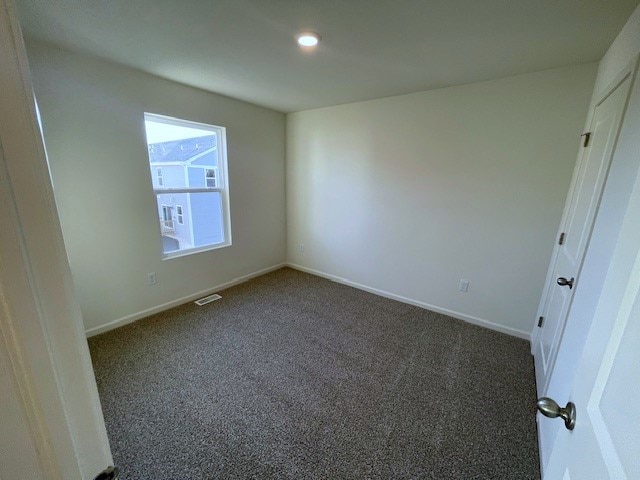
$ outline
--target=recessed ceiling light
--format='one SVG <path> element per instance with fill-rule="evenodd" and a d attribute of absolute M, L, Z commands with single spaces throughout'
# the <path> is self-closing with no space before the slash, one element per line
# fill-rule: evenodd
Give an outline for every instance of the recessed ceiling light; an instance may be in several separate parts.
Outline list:
<path fill-rule="evenodd" d="M 319 42 L 321 38 L 318 34 L 311 32 L 304 32 L 297 35 L 296 39 L 299 45 L 303 47 L 312 47 L 316 46 Z"/>

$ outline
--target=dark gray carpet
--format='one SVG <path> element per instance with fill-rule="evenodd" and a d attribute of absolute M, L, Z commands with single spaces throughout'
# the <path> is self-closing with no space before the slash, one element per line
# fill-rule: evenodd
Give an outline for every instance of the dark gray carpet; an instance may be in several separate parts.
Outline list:
<path fill-rule="evenodd" d="M 283 269 L 222 292 L 223 299 L 201 308 L 190 303 L 90 339 L 90 346 L 115 463 L 122 468 L 122 480 L 275 479 L 539 479 L 534 411 L 535 393 L 532 363 L 527 342 L 290 269 Z"/>

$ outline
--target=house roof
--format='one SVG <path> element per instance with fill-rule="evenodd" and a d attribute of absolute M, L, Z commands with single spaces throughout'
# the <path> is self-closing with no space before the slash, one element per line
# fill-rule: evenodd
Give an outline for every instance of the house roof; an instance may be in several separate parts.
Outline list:
<path fill-rule="evenodd" d="M 211 135 L 163 142 L 150 144 L 148 145 L 150 163 L 175 162 L 184 162 L 201 153 L 216 146 L 216 135 Z"/>

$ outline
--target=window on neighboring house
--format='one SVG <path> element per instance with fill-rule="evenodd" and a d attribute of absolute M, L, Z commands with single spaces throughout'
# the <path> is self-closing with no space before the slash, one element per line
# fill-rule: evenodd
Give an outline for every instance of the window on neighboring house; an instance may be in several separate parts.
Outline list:
<path fill-rule="evenodd" d="M 162 205 L 162 220 L 166 222 L 172 222 L 173 215 L 172 211 L 172 207 L 167 205 Z"/>
<path fill-rule="evenodd" d="M 144 117 L 151 173 L 156 177 L 152 184 L 157 201 L 157 215 L 159 219 L 164 259 L 230 245 L 231 238 L 226 149 L 226 130 L 220 127 L 146 113 Z M 174 221 L 182 226 L 187 219 L 189 228 L 175 229 Z"/>
<path fill-rule="evenodd" d="M 173 211 L 171 205 L 161 205 L 161 215 L 160 219 L 161 231 L 163 235 L 172 234 L 175 230 L 173 222 Z"/>
<path fill-rule="evenodd" d="M 206 187 L 209 188 L 215 188 L 216 186 L 216 170 L 207 168 L 206 170 L 205 168 L 205 173 Z"/>

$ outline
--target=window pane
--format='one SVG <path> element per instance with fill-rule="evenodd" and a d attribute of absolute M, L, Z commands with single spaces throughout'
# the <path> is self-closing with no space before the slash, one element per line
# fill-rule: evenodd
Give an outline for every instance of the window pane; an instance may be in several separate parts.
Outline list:
<path fill-rule="evenodd" d="M 222 205 L 222 196 L 220 192 L 204 192 L 202 193 L 183 193 L 157 194 L 157 200 L 161 229 L 163 248 L 165 254 L 178 251 L 224 243 L 224 221 Z M 178 206 L 181 206 L 181 212 L 178 211 Z"/>
<path fill-rule="evenodd" d="M 157 216 L 161 229 L 164 255 L 193 249 L 202 250 L 231 243 L 229 238 L 224 237 L 230 229 L 223 214 L 223 205 L 228 205 L 227 180 L 224 175 L 226 171 L 225 128 L 145 113 L 145 126 L 152 185 L 157 197 Z M 214 188 L 219 191 L 203 191 Z"/>
<path fill-rule="evenodd" d="M 162 122 L 146 119 L 145 124 L 147 135 L 150 167 L 156 170 L 156 178 L 154 184 L 154 188 L 162 187 L 168 189 L 191 188 L 210 188 L 203 175 L 203 167 L 218 167 L 217 132 L 184 126 L 168 125 Z"/>
<path fill-rule="evenodd" d="M 189 194 L 191 198 L 191 216 L 194 227 L 194 246 L 197 247 L 213 244 L 223 243 L 225 241 L 224 234 L 224 224 L 222 206 L 222 195 L 218 192 L 205 193 L 195 193 Z"/>

